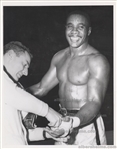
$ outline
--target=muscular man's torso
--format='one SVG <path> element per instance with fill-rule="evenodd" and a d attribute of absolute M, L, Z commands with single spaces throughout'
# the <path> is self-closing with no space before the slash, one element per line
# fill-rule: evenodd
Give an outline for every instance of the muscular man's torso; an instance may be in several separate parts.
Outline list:
<path fill-rule="evenodd" d="M 66 51 L 62 57 L 61 57 L 59 62 L 57 63 L 56 68 L 57 73 L 57 77 L 59 81 L 59 94 L 60 100 L 62 107 L 64 107 L 71 110 L 72 109 L 79 109 L 88 101 L 87 96 L 87 86 L 90 75 L 89 59 L 97 53 L 97 51 L 92 52 L 89 54 L 77 56 L 72 57 L 69 53 L 67 49 Z"/>

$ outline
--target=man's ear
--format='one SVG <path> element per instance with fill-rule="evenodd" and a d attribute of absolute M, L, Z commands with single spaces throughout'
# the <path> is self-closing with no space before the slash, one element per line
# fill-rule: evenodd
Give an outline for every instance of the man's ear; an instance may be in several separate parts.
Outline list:
<path fill-rule="evenodd" d="M 11 59 L 15 58 L 13 57 L 17 55 L 15 53 L 12 49 L 8 51 L 8 54 L 9 60 L 13 60 Z"/>
<path fill-rule="evenodd" d="M 88 37 L 91 33 L 91 27 L 89 27 L 88 33 Z"/>

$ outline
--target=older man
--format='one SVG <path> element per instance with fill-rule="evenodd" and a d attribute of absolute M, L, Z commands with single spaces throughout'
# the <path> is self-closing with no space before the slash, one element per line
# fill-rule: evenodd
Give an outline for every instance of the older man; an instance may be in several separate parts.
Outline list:
<path fill-rule="evenodd" d="M 28 48 L 27 48 L 19 42 L 15 41 L 16 42 L 11 42 L 5 45 L 4 50 L 4 55 L 3 59 L 4 63 L 3 80 L 3 84 L 2 115 L 3 120 L 2 122 L 3 138 L 2 136 L 3 141 L 3 145 L 27 145 L 27 140 L 43 140 L 45 136 L 50 138 L 54 138 L 47 134 L 45 133 L 44 128 L 36 128 L 32 130 L 29 129 L 29 131 L 26 129 L 24 123 L 23 118 L 27 113 L 28 112 L 34 113 L 37 115 L 45 117 L 50 123 L 48 124 L 55 127 L 56 127 L 60 125 L 61 121 L 61 115 L 59 114 L 48 106 L 47 104 L 43 102 L 24 90 L 20 83 L 18 81 L 23 75 L 27 76 L 28 74 L 28 70 L 31 60 L 32 55 L 31 54 Z M 43 135 L 44 132 L 44 137 Z"/>

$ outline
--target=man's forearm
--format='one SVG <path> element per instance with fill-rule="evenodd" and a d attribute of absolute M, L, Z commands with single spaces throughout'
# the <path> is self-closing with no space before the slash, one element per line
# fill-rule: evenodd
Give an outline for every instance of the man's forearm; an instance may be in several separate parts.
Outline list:
<path fill-rule="evenodd" d="M 9 87 L 10 92 L 9 90 L 10 94 L 11 92 L 11 99 L 10 97 L 9 99 L 7 94 L 4 94 L 4 102 L 11 106 L 12 106 L 17 109 L 23 111 L 27 112 L 34 113 L 40 116 L 44 116 L 44 117 L 47 115 L 48 111 L 48 105 L 42 101 L 38 99 L 22 89 L 16 86 L 15 86 L 11 88 Z"/>
<path fill-rule="evenodd" d="M 37 97 L 41 97 L 46 95 L 48 91 L 47 90 L 47 89 L 41 87 L 40 84 L 41 83 L 38 83 L 34 85 L 27 88 L 26 87 L 26 91 L 27 91 L 32 94 L 36 96 Z"/>
<path fill-rule="evenodd" d="M 85 125 L 86 124 L 90 122 L 92 121 L 90 120 L 92 120 L 96 117 L 99 112 L 101 105 L 100 104 L 93 101 L 89 101 L 91 102 L 86 103 L 80 110 L 76 115 L 76 118 L 77 116 L 80 120 L 80 125 L 79 126 Z"/>
<path fill-rule="evenodd" d="M 34 95 L 35 92 L 39 89 L 40 83 L 36 83 L 38 84 L 35 84 L 25 89 L 26 91 Z"/>

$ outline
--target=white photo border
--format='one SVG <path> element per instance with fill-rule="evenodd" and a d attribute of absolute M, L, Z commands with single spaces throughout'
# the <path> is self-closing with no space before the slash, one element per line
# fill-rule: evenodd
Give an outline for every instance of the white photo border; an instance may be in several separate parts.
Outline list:
<path fill-rule="evenodd" d="M 1 50 L 0 51 L 0 64 L 1 62 L 0 68 L 1 72 L 0 74 L 1 80 L 0 89 L 1 99 L 2 99 L 2 66 L 3 59 L 2 57 L 3 53 L 2 48 L 3 50 L 3 6 L 64 6 L 62 5 L 68 6 L 73 5 L 71 6 L 79 5 L 77 6 L 84 5 L 86 6 L 91 5 L 109 5 L 113 5 L 114 11 L 114 29 L 113 27 L 114 33 L 114 39 L 113 43 L 114 47 L 113 53 L 114 59 L 114 78 L 113 84 L 114 83 L 114 117 L 114 145 L 110 146 L 96 147 L 93 148 L 117 148 L 117 141 L 116 143 L 117 137 L 116 138 L 117 134 L 116 126 L 117 122 L 116 115 L 117 110 L 116 105 L 117 105 L 116 98 L 117 98 L 116 91 L 117 87 L 116 83 L 116 79 L 117 73 L 116 74 L 117 69 L 116 64 L 117 66 L 117 51 L 116 53 L 117 45 L 116 43 L 117 39 L 117 27 L 116 29 L 117 23 L 117 4 L 116 0 L 110 1 L 112 0 L 100 1 L 91 1 L 87 0 L 79 1 L 80 0 L 74 1 L 61 1 L 63 0 L 57 1 L 44 1 L 46 0 L 40 1 L 24 1 L 22 0 L 18 1 L 12 0 L 14 1 L 6 0 L 1 0 L 0 5 L 0 24 L 0 43 Z M 57 148 L 58 146 L 46 146 L 48 147 L 43 146 L 39 145 L 41 146 L 32 146 L 24 147 L 26 146 L 20 147 L 18 145 L 18 148 Z M 78 145 L 77 147 L 73 145 L 71 146 L 67 146 L 67 148 L 78 148 Z M 1 132 L 2 130 L 2 113 L 1 115 Z M 89 147 L 85 147 L 85 146 L 82 148 L 91 148 Z M 1 141 L 2 143 L 2 135 L 1 137 Z M 2 112 L 2 107 L 1 108 L 1 114 Z M 63 147 L 60 147 L 59 145 L 59 148 L 63 148 Z M 2 101 L 1 100 L 1 105 L 2 105 Z M 1 148 L 2 148 L 2 144 L 1 143 Z M 64 147 L 65 148 L 66 148 L 65 146 Z"/>

